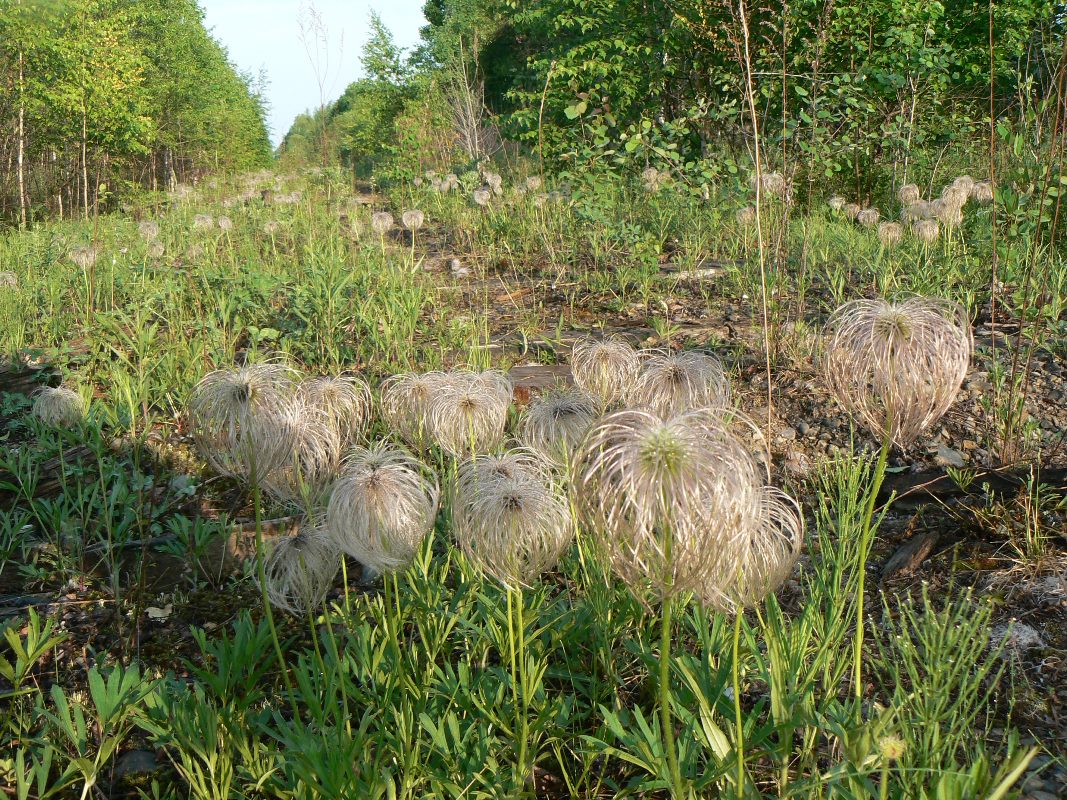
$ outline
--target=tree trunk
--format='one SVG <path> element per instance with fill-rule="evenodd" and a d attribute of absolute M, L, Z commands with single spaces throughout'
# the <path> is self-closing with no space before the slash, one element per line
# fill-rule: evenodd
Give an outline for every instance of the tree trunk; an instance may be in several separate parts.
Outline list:
<path fill-rule="evenodd" d="M 20 227 L 26 229 L 28 222 L 28 208 L 25 184 L 25 172 L 24 168 L 25 150 L 25 114 L 24 91 L 24 54 L 21 47 L 18 54 L 18 78 L 19 92 L 18 133 L 17 174 L 20 211 Z"/>
<path fill-rule="evenodd" d="M 82 126 L 81 149 L 82 173 L 82 184 L 84 219 L 89 220 L 89 200 L 87 154 L 87 110 L 83 97 L 82 104 Z"/>

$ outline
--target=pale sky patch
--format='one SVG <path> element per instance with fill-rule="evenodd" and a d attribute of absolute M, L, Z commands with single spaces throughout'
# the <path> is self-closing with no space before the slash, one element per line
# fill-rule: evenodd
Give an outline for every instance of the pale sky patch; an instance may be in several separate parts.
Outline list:
<path fill-rule="evenodd" d="M 308 0 L 201 0 L 207 27 L 227 49 L 231 59 L 240 69 L 258 74 L 263 69 L 268 81 L 267 93 L 272 142 L 277 146 L 296 116 L 319 106 L 319 88 L 315 73 L 300 38 L 301 10 Z M 376 9 L 398 45 L 409 50 L 419 42 L 419 29 L 426 24 L 422 11 L 423 0 L 315 0 L 315 5 L 329 31 L 329 74 L 325 88 L 328 101 L 338 97 L 350 82 L 360 77 L 359 56 L 367 37 L 370 12 Z"/>

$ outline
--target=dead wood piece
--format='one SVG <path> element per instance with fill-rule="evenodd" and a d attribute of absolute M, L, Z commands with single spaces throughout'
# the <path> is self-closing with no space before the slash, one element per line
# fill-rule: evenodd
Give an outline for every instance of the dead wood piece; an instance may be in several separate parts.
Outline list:
<path fill-rule="evenodd" d="M 882 583 L 894 578 L 903 576 L 913 573 L 930 554 L 936 545 L 940 535 L 934 531 L 924 531 L 913 536 L 888 559 L 883 567 L 880 578 Z"/>

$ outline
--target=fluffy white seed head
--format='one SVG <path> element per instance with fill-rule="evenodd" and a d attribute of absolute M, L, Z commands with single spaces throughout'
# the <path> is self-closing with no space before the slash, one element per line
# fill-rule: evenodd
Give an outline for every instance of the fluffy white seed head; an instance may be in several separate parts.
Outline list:
<path fill-rule="evenodd" d="M 62 387 L 42 387 L 35 392 L 32 414 L 44 424 L 55 427 L 73 427 L 85 419 L 86 409 L 85 401 L 79 393 L 69 388 Z"/>
<path fill-rule="evenodd" d="M 503 438 L 513 390 L 510 380 L 502 373 L 496 371 L 474 372 L 455 370 L 443 375 L 428 403 L 428 430 L 433 441 L 444 451 L 455 457 L 490 452 L 498 446 Z"/>
<path fill-rule="evenodd" d="M 605 417 L 594 425 L 577 453 L 571 492 L 579 518 L 618 577 L 640 598 L 648 585 L 660 599 L 689 591 L 711 597 L 713 587 L 738 574 L 740 553 L 750 527 L 762 514 L 762 481 L 754 460 L 723 420 L 705 409 L 665 418 L 646 410 L 624 410 Z"/>
<path fill-rule="evenodd" d="M 430 401 L 445 376 L 443 372 L 429 372 L 427 373 L 409 373 L 393 375 L 384 381 L 380 390 L 382 416 L 396 434 L 411 447 L 421 451 L 427 447 L 429 440 L 428 410 Z"/>
<path fill-rule="evenodd" d="M 278 499 L 308 508 L 318 508 L 326 498 L 339 468 L 343 450 L 342 440 L 336 428 L 320 414 L 307 408 L 299 399 L 294 399 L 289 420 L 277 426 L 280 434 L 289 432 L 290 446 L 288 457 L 266 475 L 262 483 L 264 489 Z"/>
<path fill-rule="evenodd" d="M 369 448 L 356 447 L 346 456 L 343 472 L 334 484 L 327 511 L 328 532 L 340 550 L 380 573 L 398 571 L 409 564 L 434 526 L 438 508 L 439 492 L 437 482 L 428 477 L 425 467 L 406 451 L 387 443 L 380 443 Z"/>
<path fill-rule="evenodd" d="M 211 215 L 203 214 L 198 214 L 194 216 L 193 223 L 193 228 L 196 230 L 205 230 L 214 227 L 214 220 Z"/>
<path fill-rule="evenodd" d="M 598 415 L 599 399 L 584 391 L 571 389 L 554 389 L 534 398 L 529 404 L 519 425 L 518 437 L 522 444 L 541 455 L 545 460 L 558 467 L 567 467 L 570 463 L 575 450 Z"/>
<path fill-rule="evenodd" d="M 775 171 L 762 173 L 759 177 L 762 194 L 778 197 L 784 197 L 788 192 L 788 182 L 782 174 Z M 757 177 L 754 173 L 750 178 L 750 186 L 754 189 L 757 182 Z"/>
<path fill-rule="evenodd" d="M 755 224 L 757 217 L 757 209 L 753 206 L 746 206 L 739 209 L 736 213 L 736 219 L 739 224 L 745 227 Z"/>
<path fill-rule="evenodd" d="M 421 210 L 413 209 L 402 212 L 402 222 L 405 228 L 411 231 L 417 231 L 423 227 L 425 220 L 425 215 Z"/>
<path fill-rule="evenodd" d="M 492 195 L 490 190 L 486 188 L 478 188 L 472 194 L 472 200 L 474 204 L 480 207 L 485 207 L 489 205 Z"/>
<path fill-rule="evenodd" d="M 295 372 L 286 366 L 268 363 L 212 372 L 203 378 L 193 390 L 189 404 L 189 419 L 192 436 L 201 455 L 220 474 L 260 483 L 273 471 L 286 466 L 292 457 L 297 423 L 294 417 Z"/>
<path fill-rule="evenodd" d="M 367 383 L 359 376 L 320 376 L 303 380 L 296 386 L 296 398 L 304 412 L 314 417 L 334 430 L 342 447 L 346 448 L 361 439 L 370 420 L 371 410 L 371 390 Z"/>
<path fill-rule="evenodd" d="M 898 198 L 903 206 L 907 206 L 919 202 L 921 198 L 921 193 L 919 187 L 913 183 L 902 185 L 898 191 Z"/>
<path fill-rule="evenodd" d="M 831 196 L 828 201 L 828 205 L 832 211 L 839 212 L 843 210 L 847 202 L 845 197 L 838 195 Z"/>
<path fill-rule="evenodd" d="M 371 217 L 371 227 L 374 232 L 380 236 L 383 236 L 393 229 L 395 223 L 392 215 L 387 212 L 382 211 L 374 213 Z"/>
<path fill-rule="evenodd" d="M 525 186 L 527 190 L 535 192 L 541 190 L 543 183 L 541 176 L 528 176 L 525 180 Z"/>
<path fill-rule="evenodd" d="M 972 176 L 965 174 L 956 178 L 951 185 L 960 190 L 967 196 L 971 194 L 975 181 Z"/>
<path fill-rule="evenodd" d="M 304 615 L 313 612 L 321 606 L 340 569 L 341 556 L 331 538 L 326 534 L 324 524 L 320 519 L 310 523 L 297 535 L 285 537 L 274 544 L 265 565 L 266 589 L 269 602 L 279 609 L 295 615 Z"/>
<path fill-rule="evenodd" d="M 856 216 L 856 222 L 860 225 L 866 227 L 872 227 L 878 223 L 880 219 L 880 211 L 876 208 L 867 208 L 860 211 Z"/>
<path fill-rule="evenodd" d="M 89 269 L 93 267 L 97 260 L 99 252 L 97 248 L 90 246 L 80 246 L 71 250 L 69 254 L 70 260 L 77 266 L 83 270 Z"/>
<path fill-rule="evenodd" d="M 528 586 L 539 575 L 553 568 L 574 539 L 573 521 L 566 495 L 546 464 L 531 451 L 515 450 L 500 456 L 479 456 L 464 463 L 458 471 L 449 496 L 453 528 L 459 547 L 470 560 L 506 587 Z"/>
<path fill-rule="evenodd" d="M 973 200 L 978 203 L 984 205 L 991 203 L 994 198 L 993 186 L 989 180 L 976 182 L 972 187 L 970 195 Z"/>
<path fill-rule="evenodd" d="M 835 311 L 828 323 L 828 343 L 822 369 L 828 386 L 845 410 L 878 437 L 888 435 L 899 446 L 907 446 L 944 415 L 955 399 L 966 375 L 972 352 L 971 327 L 962 308 L 945 300 L 913 297 L 898 303 L 879 299 L 851 301 Z"/>
<path fill-rule="evenodd" d="M 0 272 L 0 288 L 17 288 L 18 284 L 18 277 L 14 272 L 8 271 Z"/>
<path fill-rule="evenodd" d="M 608 408 L 622 401 L 627 390 L 636 376 L 640 365 L 638 353 L 630 344 L 616 337 L 601 338 L 585 337 L 575 343 L 572 350 L 571 367 L 574 382 L 578 387 L 599 398 L 603 407 Z"/>
<path fill-rule="evenodd" d="M 888 248 L 894 247 L 901 241 L 903 234 L 903 228 L 899 223 L 886 221 L 888 222 L 881 222 L 878 227 L 878 236 L 882 245 Z"/>
<path fill-rule="evenodd" d="M 227 216 L 220 216 L 217 221 L 218 226 L 221 230 L 225 231 L 229 231 L 233 229 L 234 225 L 232 219 Z"/>
<path fill-rule="evenodd" d="M 730 401 L 730 384 L 720 361 L 708 352 L 690 351 L 677 353 L 661 349 L 651 349 L 640 352 L 640 366 L 637 375 L 627 390 L 627 402 L 633 406 L 648 409 L 665 417 L 699 408 L 725 409 Z"/>
<path fill-rule="evenodd" d="M 158 238 L 160 234 L 160 228 L 159 224 L 152 220 L 144 220 L 139 223 L 138 228 L 141 237 L 145 242 L 150 242 Z"/>
<path fill-rule="evenodd" d="M 843 215 L 850 220 L 856 220 L 862 210 L 862 206 L 857 203 L 846 203 L 842 210 Z"/>
<path fill-rule="evenodd" d="M 940 231 L 940 227 L 937 220 L 929 219 L 921 219 L 916 221 L 912 225 L 912 233 L 922 242 L 928 244 L 933 243 L 939 237 Z"/>

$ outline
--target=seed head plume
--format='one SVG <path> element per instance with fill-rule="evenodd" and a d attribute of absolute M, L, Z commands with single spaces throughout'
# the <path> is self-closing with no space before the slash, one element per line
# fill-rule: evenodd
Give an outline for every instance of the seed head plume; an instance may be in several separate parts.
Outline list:
<path fill-rule="evenodd" d="M 34 394 L 35 398 L 31 414 L 46 425 L 54 427 L 71 427 L 77 425 L 85 418 L 86 410 L 85 402 L 79 393 L 67 387 L 49 387 L 45 386 L 38 389 Z"/>
<path fill-rule="evenodd" d="M 779 197 L 784 197 L 788 192 L 788 182 L 784 176 L 778 172 L 764 172 L 759 176 L 762 193 L 770 196 Z M 757 181 L 757 177 L 754 173 L 750 178 L 750 186 L 754 189 Z"/>
<path fill-rule="evenodd" d="M 580 390 L 554 389 L 534 398 L 529 404 L 519 425 L 518 439 L 527 447 L 536 452 L 553 465 L 561 468 L 569 465 L 574 451 L 598 415 L 599 399 L 588 393 Z"/>
<path fill-rule="evenodd" d="M 919 202 L 921 198 L 920 188 L 913 183 L 902 185 L 898 191 L 898 199 L 902 205 L 907 206 Z"/>
<path fill-rule="evenodd" d="M 886 221 L 879 224 L 878 229 L 878 236 L 881 244 L 887 248 L 893 248 L 901 241 L 903 234 L 903 228 L 899 223 Z"/>
<path fill-rule="evenodd" d="M 327 529 L 339 549 L 379 573 L 392 572 L 407 567 L 434 526 L 438 508 L 439 490 L 436 481 L 428 478 L 425 467 L 406 451 L 388 443 L 380 443 L 368 448 L 356 447 L 346 456 L 343 472 L 334 485 L 327 510 Z"/>
<path fill-rule="evenodd" d="M 571 367 L 573 378 L 578 387 L 599 398 L 603 407 L 608 408 L 622 401 L 628 388 L 637 374 L 640 364 L 637 351 L 626 342 L 616 337 L 601 338 L 585 337 L 575 343 L 572 350 Z"/>
<path fill-rule="evenodd" d="M 405 228 L 411 231 L 416 231 L 423 227 L 425 220 L 425 216 L 423 212 L 418 209 L 404 211 L 402 215 L 402 222 Z"/>
<path fill-rule="evenodd" d="M 970 196 L 976 202 L 983 205 L 989 204 L 993 201 L 994 197 L 993 187 L 991 182 L 987 180 L 974 183 Z"/>
<path fill-rule="evenodd" d="M 641 365 L 637 375 L 626 394 L 629 405 L 647 409 L 664 417 L 698 408 L 724 409 L 730 402 L 730 384 L 720 361 L 709 353 L 698 351 L 676 353 L 662 349 L 653 349 L 640 352 Z"/>
<path fill-rule="evenodd" d="M 509 588 L 527 585 L 539 575 L 553 568 L 574 538 L 573 520 L 566 495 L 546 464 L 532 452 L 519 449 L 500 456 L 481 456 L 465 462 L 458 471 L 449 496 L 453 527 L 460 549 L 485 572 Z"/>
<path fill-rule="evenodd" d="M 428 430 L 434 442 L 444 451 L 455 457 L 489 452 L 496 448 L 503 438 L 513 390 L 510 380 L 502 373 L 496 371 L 474 372 L 458 370 L 444 374 L 428 404 Z"/>
<path fill-rule="evenodd" d="M 316 520 L 307 525 L 299 534 L 283 538 L 274 545 L 265 565 L 266 591 L 270 604 L 293 615 L 306 615 L 321 606 L 339 571 L 341 560 L 340 553 L 326 532 L 322 520 Z"/>
<path fill-rule="evenodd" d="M 370 420 L 371 408 L 371 390 L 367 383 L 359 376 L 320 376 L 303 380 L 296 386 L 296 399 L 305 413 L 330 427 L 334 432 L 342 448 L 346 448 L 361 439 Z"/>
<path fill-rule="evenodd" d="M 878 223 L 880 218 L 880 211 L 876 208 L 867 208 L 860 211 L 856 216 L 856 222 L 860 225 L 866 227 L 872 227 Z"/>
<path fill-rule="evenodd" d="M 151 220 L 144 220 L 138 224 L 139 233 L 142 239 L 146 242 L 151 242 L 158 238 L 160 234 L 160 228 L 159 224 Z"/>
<path fill-rule="evenodd" d="M 899 302 L 891 302 L 879 299 L 851 301 L 835 311 L 828 323 L 828 343 L 822 368 L 827 384 L 843 408 L 878 437 L 889 436 L 898 446 L 907 446 L 944 415 L 953 402 L 967 373 L 972 351 L 971 327 L 961 307 L 943 300 L 913 297 Z"/>
<path fill-rule="evenodd" d="M 492 197 L 491 190 L 487 188 L 478 188 L 472 194 L 472 200 L 474 204 L 480 207 L 488 207 Z"/>
<path fill-rule="evenodd" d="M 211 215 L 203 214 L 198 214 L 194 216 L 193 225 L 194 230 L 206 230 L 214 227 L 214 219 Z"/>
<path fill-rule="evenodd" d="M 903 220 L 909 223 L 929 218 L 931 215 L 929 202 L 920 200 L 909 205 L 903 210 L 902 215 Z"/>
<path fill-rule="evenodd" d="M 832 211 L 839 212 L 843 210 L 847 202 L 845 197 L 838 195 L 831 196 L 828 201 L 828 205 Z"/>
<path fill-rule="evenodd" d="M 739 209 L 736 213 L 736 220 L 741 226 L 746 227 L 753 225 L 756 221 L 757 217 L 757 211 L 755 207 L 751 206 L 746 206 Z"/>
<path fill-rule="evenodd" d="M 234 369 L 219 370 L 206 375 L 193 390 L 189 404 L 189 420 L 194 441 L 203 458 L 220 474 L 260 482 L 273 471 L 288 465 L 292 455 L 296 422 L 294 418 L 293 399 L 295 388 L 295 372 L 284 365 L 267 363 Z"/>
<path fill-rule="evenodd" d="M 217 221 L 218 226 L 221 230 L 225 231 L 229 231 L 233 229 L 234 225 L 231 219 L 227 216 L 220 216 Z"/>
<path fill-rule="evenodd" d="M 804 529 L 803 518 L 795 500 L 777 489 L 767 486 L 761 490 L 759 515 L 751 521 L 742 535 L 738 537 L 736 566 L 733 574 L 719 574 L 695 592 L 704 604 L 725 613 L 734 613 L 739 608 L 756 605 L 779 588 L 790 575 L 802 549 Z"/>
<path fill-rule="evenodd" d="M 762 512 L 762 482 L 755 461 L 721 418 L 702 409 L 664 419 L 648 410 L 625 410 L 609 415 L 594 425 L 577 453 L 571 487 L 572 497 L 579 518 L 616 574 L 639 598 L 648 584 L 660 599 L 691 591 L 709 596 L 711 587 L 738 573 L 740 553 L 750 527 Z"/>
<path fill-rule="evenodd" d="M 952 183 L 952 187 L 956 188 L 962 191 L 965 195 L 969 197 L 975 184 L 974 178 L 969 175 L 965 174 L 956 178 Z"/>
<path fill-rule="evenodd" d="M 391 231 L 395 224 L 393 216 L 387 212 L 382 211 L 374 213 L 371 217 L 371 227 L 374 232 L 380 236 L 383 236 Z"/>
<path fill-rule="evenodd" d="M 862 206 L 857 203 L 846 203 L 842 210 L 845 217 L 851 220 L 855 221 L 862 210 Z"/>
<path fill-rule="evenodd" d="M 409 373 L 393 375 L 383 382 L 380 389 L 382 414 L 385 420 L 399 437 L 410 446 L 420 451 L 425 449 L 428 443 L 429 430 L 428 425 L 428 409 L 430 400 L 445 377 L 445 372 L 429 372 L 427 373 Z"/>
<path fill-rule="evenodd" d="M 290 446 L 288 457 L 263 479 L 263 488 L 279 500 L 298 504 L 309 509 L 321 506 L 338 471 L 343 451 L 342 441 L 336 428 L 320 414 L 308 408 L 299 398 L 295 398 L 288 423 L 277 425 L 280 434 L 289 433 Z"/>
<path fill-rule="evenodd" d="M 528 191 L 535 192 L 540 190 L 543 184 L 543 179 L 539 176 L 528 176 L 525 180 L 525 186 Z"/>
<path fill-rule="evenodd" d="M 940 234 L 940 228 L 938 222 L 932 219 L 921 219 L 916 221 L 912 225 L 912 233 L 922 242 L 928 244 L 932 243 L 937 240 Z"/>
<path fill-rule="evenodd" d="M 70 251 L 69 256 L 70 260 L 77 266 L 83 270 L 89 269 L 93 267 L 97 260 L 99 252 L 96 247 L 88 246 L 82 246 L 74 248 Z"/>

